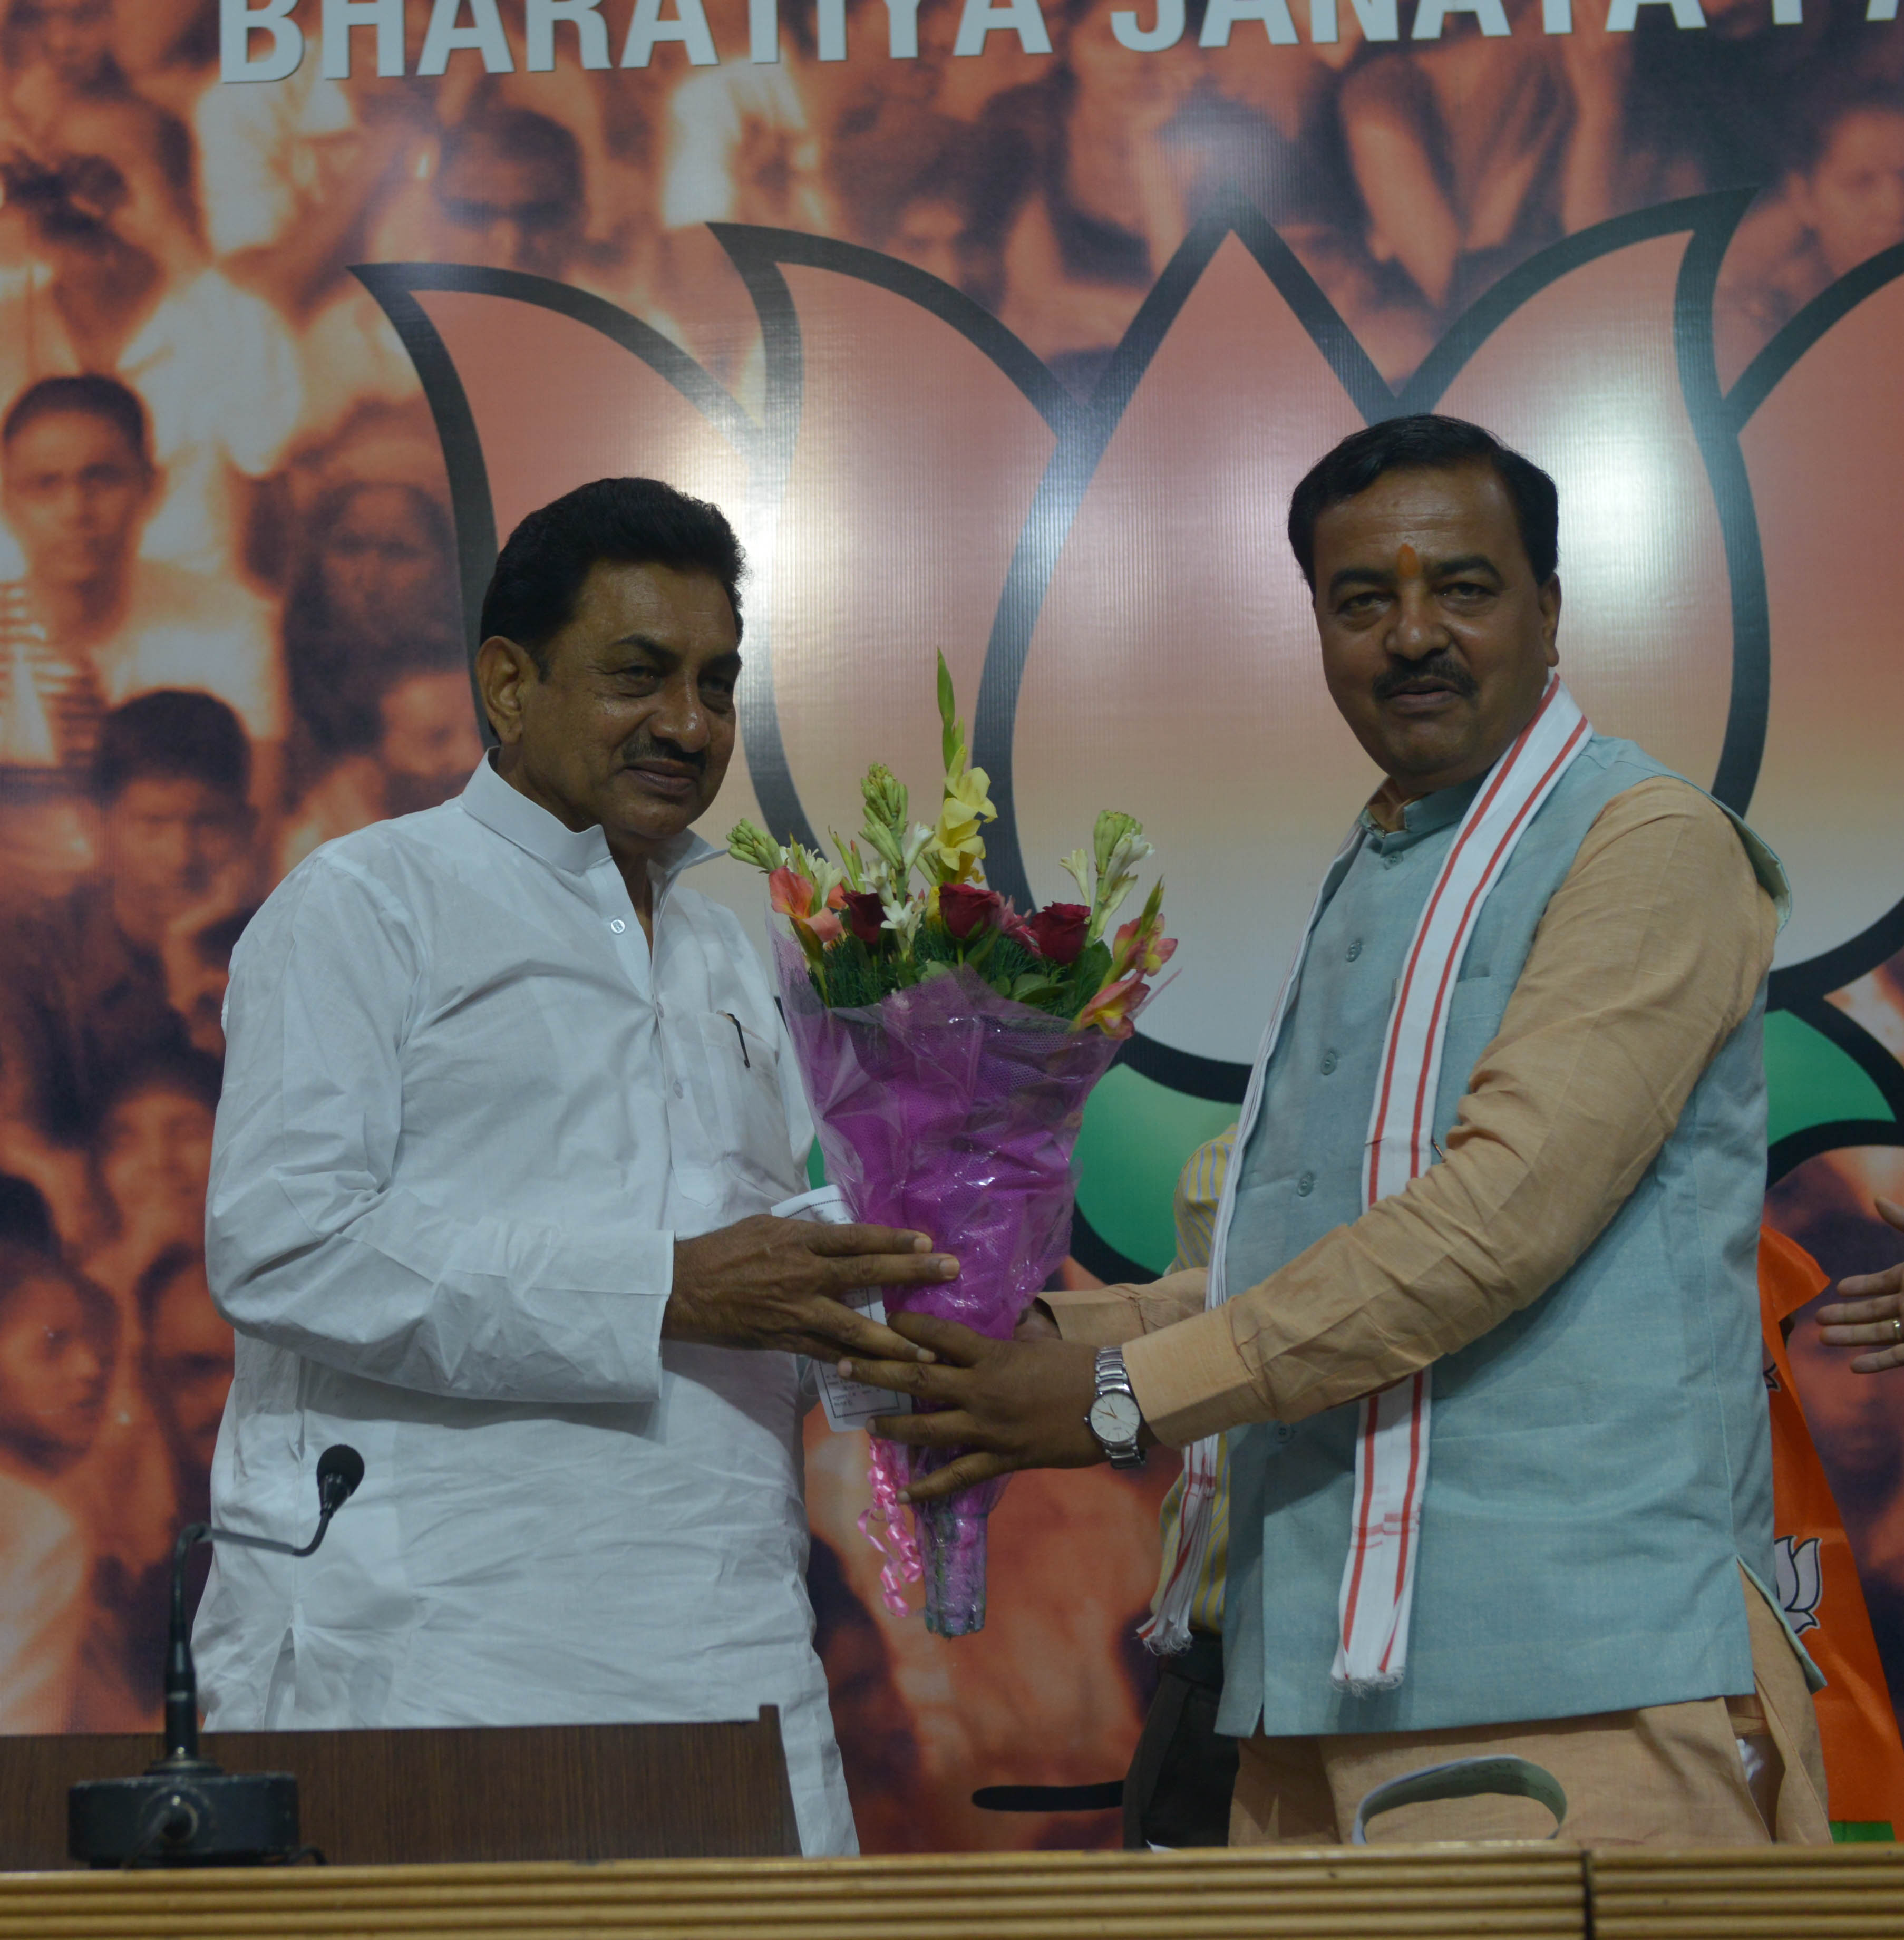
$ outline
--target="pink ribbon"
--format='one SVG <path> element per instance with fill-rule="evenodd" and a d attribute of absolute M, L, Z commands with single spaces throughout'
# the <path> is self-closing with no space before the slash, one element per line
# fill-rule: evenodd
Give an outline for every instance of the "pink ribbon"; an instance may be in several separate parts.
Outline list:
<path fill-rule="evenodd" d="M 869 1490 L 871 1505 L 857 1518 L 859 1531 L 886 1559 L 880 1572 L 881 1597 L 891 1615 L 905 1618 L 917 1613 L 907 1600 L 904 1585 L 923 1582 L 923 1568 L 919 1544 L 906 1508 L 898 1501 L 904 1454 L 898 1444 L 870 1436 Z"/>

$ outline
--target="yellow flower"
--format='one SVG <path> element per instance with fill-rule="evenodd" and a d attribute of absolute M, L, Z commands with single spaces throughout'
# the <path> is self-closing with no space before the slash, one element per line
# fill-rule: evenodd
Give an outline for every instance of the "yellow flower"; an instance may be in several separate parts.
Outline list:
<path fill-rule="evenodd" d="M 962 847 L 977 840 L 980 822 L 993 819 L 996 811 L 988 795 L 988 778 L 983 770 L 972 770 L 957 777 L 947 776 L 935 834 L 942 845 Z M 982 856 L 984 852 L 981 841 L 975 853 Z"/>
<path fill-rule="evenodd" d="M 984 843 L 979 832 L 981 822 L 995 818 L 996 811 L 988 795 L 989 779 L 984 770 L 975 768 L 946 776 L 941 808 L 924 858 L 928 871 L 940 883 L 968 882 L 978 874 L 985 855 Z"/>

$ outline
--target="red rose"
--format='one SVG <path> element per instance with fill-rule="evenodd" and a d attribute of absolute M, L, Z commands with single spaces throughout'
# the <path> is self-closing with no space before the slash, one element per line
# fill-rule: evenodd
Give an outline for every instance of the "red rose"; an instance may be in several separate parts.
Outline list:
<path fill-rule="evenodd" d="M 986 929 L 994 927 L 1004 904 L 999 892 L 974 884 L 954 884 L 944 886 L 939 891 L 939 917 L 954 939 L 965 943 Z"/>
<path fill-rule="evenodd" d="M 848 891 L 845 892 L 844 899 L 848 927 L 858 939 L 869 947 L 877 944 L 883 930 L 884 911 L 881 898 L 876 893 Z"/>
<path fill-rule="evenodd" d="M 1036 912 L 1029 920 L 1029 929 L 1037 950 L 1048 961 L 1060 966 L 1075 963 L 1085 948 L 1091 911 L 1088 906 L 1054 902 Z"/>

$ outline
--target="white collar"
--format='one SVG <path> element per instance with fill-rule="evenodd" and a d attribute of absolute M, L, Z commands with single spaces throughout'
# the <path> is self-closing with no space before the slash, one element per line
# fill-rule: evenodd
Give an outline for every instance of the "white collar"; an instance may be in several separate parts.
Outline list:
<path fill-rule="evenodd" d="M 603 827 L 598 823 L 578 831 L 569 829 L 560 819 L 499 776 L 486 752 L 459 799 L 463 810 L 478 822 L 549 866 L 568 874 L 581 874 L 612 859 Z M 664 883 L 721 852 L 689 830 L 663 849 L 650 866 L 658 883 Z"/>

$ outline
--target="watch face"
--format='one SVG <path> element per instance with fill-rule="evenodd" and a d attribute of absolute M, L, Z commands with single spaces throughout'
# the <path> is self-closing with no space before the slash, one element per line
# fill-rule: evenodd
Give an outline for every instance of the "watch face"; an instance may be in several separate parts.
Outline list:
<path fill-rule="evenodd" d="M 1127 1394 L 1114 1390 L 1097 1397 L 1089 1412 L 1089 1424 L 1094 1433 L 1106 1444 L 1127 1444 L 1136 1441 L 1142 1421 L 1141 1412 L 1135 1399 Z"/>

